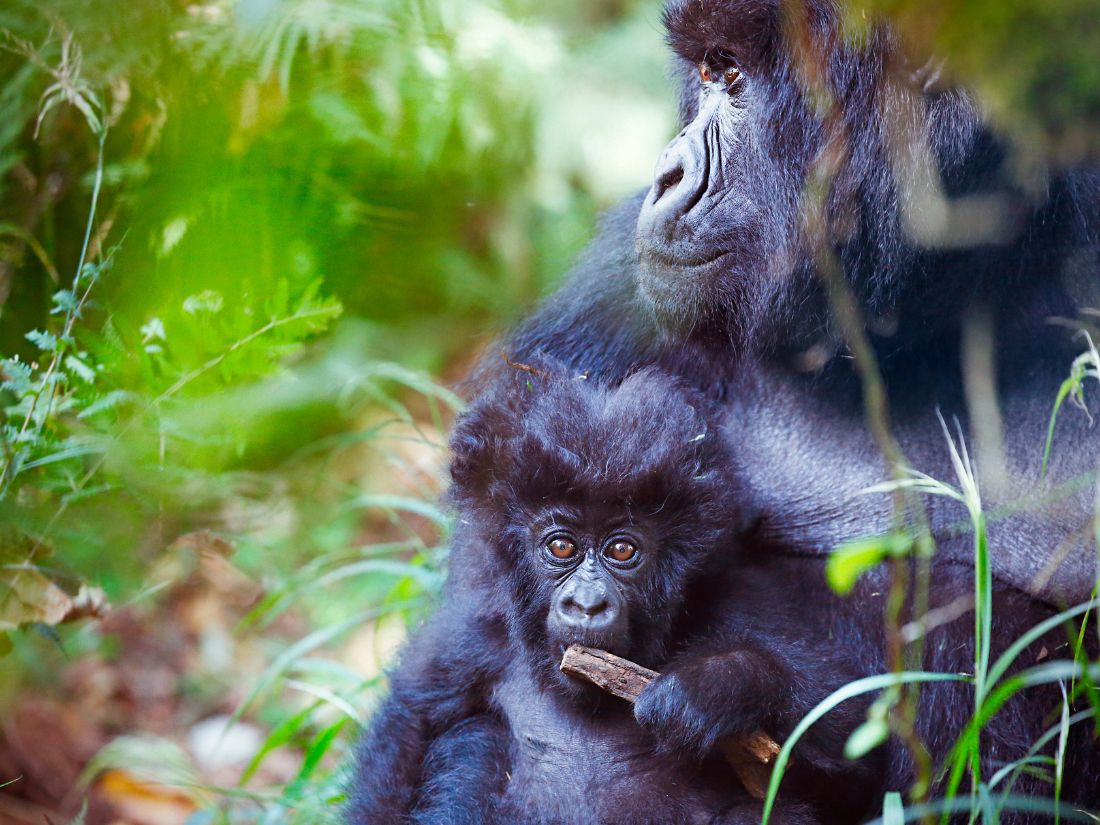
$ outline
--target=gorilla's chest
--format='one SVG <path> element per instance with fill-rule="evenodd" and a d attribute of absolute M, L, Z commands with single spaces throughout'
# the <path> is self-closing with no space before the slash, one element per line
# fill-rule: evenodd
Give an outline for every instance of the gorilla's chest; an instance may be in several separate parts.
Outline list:
<path fill-rule="evenodd" d="M 675 758 L 654 754 L 652 739 L 636 725 L 625 707 L 601 715 L 580 711 L 558 697 L 545 693 L 523 668 L 517 667 L 497 688 L 495 700 L 512 733 L 509 779 L 504 806 L 525 821 L 574 825 L 630 823 L 708 823 L 728 802 L 726 789 L 716 786 L 708 768 L 681 764 Z"/>

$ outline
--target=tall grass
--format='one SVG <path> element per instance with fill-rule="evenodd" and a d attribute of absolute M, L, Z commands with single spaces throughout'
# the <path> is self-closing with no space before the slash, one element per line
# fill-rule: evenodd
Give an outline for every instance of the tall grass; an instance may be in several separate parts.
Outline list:
<path fill-rule="evenodd" d="M 974 665 L 972 675 L 903 671 L 864 678 L 841 687 L 824 699 L 801 720 L 783 745 L 772 774 L 762 820 L 767 824 L 791 753 L 808 729 L 836 706 L 859 695 L 894 688 L 899 685 L 949 681 L 965 682 L 972 690 L 973 712 L 937 773 L 943 780 L 941 797 L 905 807 L 895 791 L 884 796 L 882 817 L 875 824 L 933 819 L 937 814 L 945 825 L 953 814 L 966 813 L 971 822 L 997 823 L 1003 811 L 1048 813 L 1056 824 L 1063 818 L 1094 823 L 1099 812 L 1067 811 L 1060 803 L 1065 764 L 1065 751 L 1071 726 L 1097 719 L 1096 679 L 1100 676 L 1100 663 L 1090 663 L 1084 652 L 1084 638 L 1089 615 L 1100 608 L 1100 600 L 1095 598 L 1068 608 L 1033 626 L 1014 640 L 996 660 L 990 663 L 993 610 L 993 586 L 987 529 L 977 477 L 959 424 L 954 437 L 941 415 L 940 422 L 958 486 L 953 486 L 909 467 L 908 478 L 897 479 L 867 488 L 867 494 L 905 490 L 952 499 L 965 506 L 973 533 L 974 607 Z M 1053 684 L 1059 685 L 1063 699 L 1056 723 L 1034 742 L 1024 756 L 998 767 L 983 765 L 981 745 L 983 727 L 1019 692 Z M 857 577 L 891 555 L 904 556 L 913 544 L 887 537 L 850 543 L 834 552 L 828 567 L 829 580 L 840 593 L 849 591 Z M 1050 661 L 1007 675 L 1027 647 L 1058 627 L 1068 627 L 1075 619 L 1080 621 L 1070 659 Z M 1083 380 L 1096 375 L 1096 351 L 1089 338 L 1087 351 L 1075 361 L 1057 396 L 1050 428 L 1063 401 L 1070 396 L 1083 405 Z M 1013 787 L 1021 773 L 1048 769 L 1052 794 L 1050 799 L 1014 796 Z M 1093 707 L 1070 714 L 1071 702 L 1084 693 Z M 1044 450 L 1043 475 L 1052 442 L 1049 437 Z M 1054 755 L 1040 753 L 1055 740 Z M 961 792 L 964 777 L 970 778 L 967 792 Z M 883 736 L 870 744 L 882 744 Z M 866 746 L 853 755 L 863 755 Z"/>

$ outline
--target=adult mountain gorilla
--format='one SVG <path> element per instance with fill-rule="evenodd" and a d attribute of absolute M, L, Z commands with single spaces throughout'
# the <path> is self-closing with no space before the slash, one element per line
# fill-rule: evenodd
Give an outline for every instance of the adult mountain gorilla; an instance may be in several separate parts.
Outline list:
<path fill-rule="evenodd" d="M 975 443 L 986 509 L 1006 505 L 990 523 L 995 576 L 1052 604 L 1084 599 L 1095 584 L 1091 491 L 1100 440 L 1087 414 L 1074 410 L 1059 416 L 1046 482 L 1041 471 L 1045 431 L 1058 388 L 1086 341 L 1054 318 L 1076 319 L 1083 307 L 1100 306 L 1100 179 L 1094 171 L 1031 169 L 982 123 L 977 105 L 963 91 L 935 89 L 907 66 L 889 31 L 879 27 L 855 42 L 841 37 L 838 8 L 826 1 L 778 3 L 773 0 L 672 0 L 665 14 L 680 81 L 683 128 L 664 151 L 648 194 L 615 210 L 571 279 L 508 343 L 513 359 L 545 351 L 602 380 L 615 381 L 642 363 L 669 363 L 727 401 L 741 454 L 749 453 L 745 477 L 763 536 L 798 554 L 825 555 L 844 539 L 883 532 L 891 526 L 890 498 L 857 495 L 891 475 L 865 419 L 865 391 L 829 296 L 842 302 L 851 327 L 866 334 L 884 382 L 894 434 L 910 466 L 945 481 L 956 481 L 936 411 L 958 417 Z M 966 513 L 954 501 L 927 501 L 941 559 L 971 564 L 971 540 L 952 537 Z"/>
<path fill-rule="evenodd" d="M 662 154 L 650 192 L 615 209 L 567 284 L 509 338 L 505 346 L 513 362 L 547 356 L 612 386 L 643 365 L 658 364 L 725 404 L 744 500 L 755 526 L 748 541 L 792 559 L 786 583 L 793 600 L 822 577 L 823 557 L 844 539 L 885 532 L 897 525 L 891 498 L 858 494 L 895 472 L 882 453 L 893 435 L 909 466 L 947 482 L 956 479 L 937 414 L 957 418 L 977 452 L 996 588 L 1013 608 L 993 620 L 994 648 L 1002 648 L 1033 624 L 1046 607 L 1085 599 L 1095 583 L 1092 504 L 1098 439 L 1085 413 L 1072 409 L 1059 416 L 1047 476 L 1041 467 L 1049 410 L 1084 340 L 1050 318 L 1077 318 L 1081 307 L 1100 306 L 1100 179 L 1092 170 L 1037 170 L 983 124 L 977 105 L 962 92 L 937 89 L 908 67 L 890 33 L 880 26 L 852 39 L 841 33 L 840 10 L 828 0 L 671 0 L 665 17 L 680 76 L 683 129 Z M 460 533 L 455 539 L 447 597 L 436 621 L 409 647 L 370 739 L 359 786 L 380 805 L 398 812 L 425 781 L 421 760 L 434 738 L 457 736 L 462 747 L 477 748 L 456 726 L 486 711 L 468 704 L 468 686 L 490 663 L 456 658 L 463 639 L 491 631 L 479 626 L 497 586 L 465 561 L 481 545 Z M 970 581 L 973 554 L 964 508 L 946 497 L 926 500 L 925 514 L 937 539 L 937 580 Z M 969 699 L 961 692 L 923 691 L 918 730 L 940 759 L 969 716 Z M 965 600 L 955 600 L 923 665 L 945 672 L 971 669 L 973 624 Z M 1047 724 L 1038 712 L 1005 710 L 982 733 L 990 765 L 1025 748 Z M 855 628 L 830 638 L 832 656 L 849 652 L 856 673 L 885 670 L 885 655 Z M 896 747 L 884 761 L 883 788 L 905 788 L 914 776 L 904 748 Z M 1096 758 L 1096 745 L 1083 737 L 1070 747 L 1085 794 L 1098 793 L 1080 767 Z M 474 389 L 499 381 L 504 362 L 491 357 L 474 376 Z M 455 667 L 453 696 L 435 669 L 441 658 Z M 878 622 L 883 601 L 869 598 L 855 607 Z M 875 360 L 882 382 L 862 380 Z M 424 683 L 435 690 L 425 706 Z"/>

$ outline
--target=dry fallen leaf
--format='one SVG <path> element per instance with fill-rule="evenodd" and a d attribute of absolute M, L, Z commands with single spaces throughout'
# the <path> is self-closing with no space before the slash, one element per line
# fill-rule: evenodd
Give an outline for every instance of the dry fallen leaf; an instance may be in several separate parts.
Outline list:
<path fill-rule="evenodd" d="M 138 825 L 183 825 L 197 808 L 193 800 L 178 790 L 144 780 L 122 770 L 110 770 L 103 773 L 96 782 L 96 792 L 117 811 L 121 820 Z"/>
<path fill-rule="evenodd" d="M 86 618 L 103 618 L 110 608 L 105 594 L 101 589 L 82 584 L 74 596 L 69 595 L 32 565 L 10 566 L 5 572 L 5 578 L 0 596 L 0 631 L 9 631 L 28 624 L 45 624 L 51 626 Z"/>

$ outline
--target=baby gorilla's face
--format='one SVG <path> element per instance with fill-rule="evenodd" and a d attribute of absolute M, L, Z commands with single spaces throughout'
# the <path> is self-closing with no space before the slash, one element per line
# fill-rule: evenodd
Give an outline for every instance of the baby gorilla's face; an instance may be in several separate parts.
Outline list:
<path fill-rule="evenodd" d="M 672 377 L 653 370 L 640 371 L 614 387 L 601 386 L 562 372 L 544 369 L 503 382 L 460 419 L 454 431 L 451 498 L 465 523 L 486 539 L 494 552 L 482 554 L 476 546 L 463 558 L 479 567 L 508 626 L 510 638 L 520 643 L 544 682 L 576 692 L 581 684 L 557 670 L 563 650 L 573 642 L 601 648 L 650 667 L 662 663 L 691 582 L 708 560 L 726 546 L 737 516 L 730 458 L 718 427 L 707 419 L 705 401 L 680 388 Z"/>
<path fill-rule="evenodd" d="M 638 593 L 654 563 L 652 550 L 637 527 L 626 523 L 599 528 L 582 524 L 559 513 L 536 533 L 535 548 L 540 576 L 551 585 L 546 616 L 548 639 L 553 652 L 558 658 L 568 645 L 576 643 L 625 654 L 629 646 L 632 626 L 632 613 L 636 612 Z"/>
<path fill-rule="evenodd" d="M 590 687 L 556 670 L 566 648 L 573 643 L 598 648 L 643 664 L 661 661 L 669 634 L 682 608 L 682 596 L 694 569 L 662 534 L 660 522 L 632 512 L 624 501 L 592 499 L 586 502 L 555 503 L 530 518 L 521 575 L 514 579 L 518 589 L 513 595 L 527 629 L 526 636 L 545 673 L 553 673 L 552 681 L 571 693 L 586 692 Z"/>

